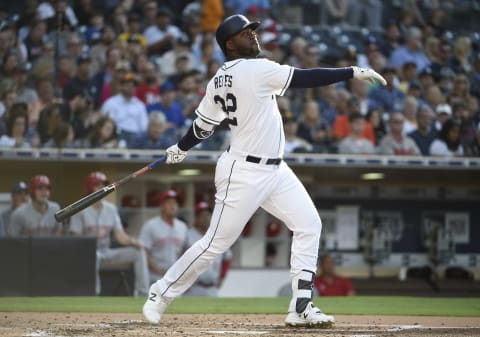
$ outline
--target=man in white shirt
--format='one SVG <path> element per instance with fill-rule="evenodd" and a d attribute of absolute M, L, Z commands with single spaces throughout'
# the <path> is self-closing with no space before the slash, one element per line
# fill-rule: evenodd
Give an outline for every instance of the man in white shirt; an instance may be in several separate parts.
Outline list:
<path fill-rule="evenodd" d="M 174 25 L 170 23 L 171 12 L 166 8 L 159 8 L 157 14 L 156 20 L 156 24 L 146 28 L 143 34 L 147 40 L 147 47 L 149 54 L 153 54 L 160 55 L 172 48 L 175 41 L 181 34 L 180 29 Z"/>
<path fill-rule="evenodd" d="M 120 93 L 109 98 L 103 105 L 101 109 L 102 113 L 112 118 L 117 126 L 120 138 L 125 139 L 128 144 L 140 134 L 146 131 L 148 123 L 148 117 L 147 110 L 144 103 L 141 100 L 134 96 L 136 79 L 134 73 L 127 73 L 122 80 L 120 88 Z"/>

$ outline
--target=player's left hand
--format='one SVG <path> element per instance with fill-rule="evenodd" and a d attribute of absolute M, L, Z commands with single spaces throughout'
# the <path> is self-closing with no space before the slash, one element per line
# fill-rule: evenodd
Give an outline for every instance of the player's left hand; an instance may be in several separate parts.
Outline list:
<path fill-rule="evenodd" d="M 182 162 L 185 158 L 187 154 L 187 152 L 180 149 L 177 144 L 175 144 L 166 149 L 166 163 L 169 164 L 174 164 Z"/>
<path fill-rule="evenodd" d="M 379 81 L 384 87 L 387 83 L 385 79 L 382 76 L 372 69 L 368 68 L 361 68 L 356 66 L 352 66 L 353 72 L 353 77 L 357 79 L 364 80 L 369 81 L 367 82 L 374 83 L 375 81 Z"/>

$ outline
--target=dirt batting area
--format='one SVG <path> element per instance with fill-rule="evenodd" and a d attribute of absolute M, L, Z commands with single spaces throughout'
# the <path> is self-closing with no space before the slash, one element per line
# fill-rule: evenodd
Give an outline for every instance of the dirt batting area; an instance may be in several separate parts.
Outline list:
<path fill-rule="evenodd" d="M 210 336 L 214 337 L 223 336 L 299 336 L 354 337 L 397 337 L 410 336 L 414 337 L 455 336 L 480 336 L 480 318 L 456 317 L 379 316 L 369 316 L 337 315 L 335 327 L 328 329 L 287 328 L 283 324 L 284 315 L 238 315 L 230 314 L 226 315 L 206 314 L 165 314 L 160 325 L 151 325 L 143 321 L 140 314 L 77 313 L 18 313 L 0 312 L 0 336 L 43 337 L 100 337 L 110 336 L 119 337 L 142 336 L 146 337 L 170 336 L 174 337 L 187 336 Z"/>

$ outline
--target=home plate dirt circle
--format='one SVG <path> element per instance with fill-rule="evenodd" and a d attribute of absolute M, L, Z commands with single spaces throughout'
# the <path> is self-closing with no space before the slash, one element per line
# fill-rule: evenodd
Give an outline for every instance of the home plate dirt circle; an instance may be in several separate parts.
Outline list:
<path fill-rule="evenodd" d="M 283 324 L 284 315 L 276 315 L 192 314 L 165 314 L 160 325 L 151 325 L 144 322 L 140 314 L 92 313 L 14 313 L 2 312 L 0 318 L 0 336 L 45 337 L 96 337 L 113 336 L 118 337 L 141 336 L 145 337 L 164 336 L 182 337 L 187 336 L 217 337 L 236 336 L 263 336 L 267 337 L 292 336 L 363 337 L 400 337 L 407 336 L 411 337 L 464 336 L 480 336 L 480 319 L 472 317 L 435 317 L 413 316 L 374 316 L 336 315 L 336 325 L 330 329 L 287 328 Z"/>

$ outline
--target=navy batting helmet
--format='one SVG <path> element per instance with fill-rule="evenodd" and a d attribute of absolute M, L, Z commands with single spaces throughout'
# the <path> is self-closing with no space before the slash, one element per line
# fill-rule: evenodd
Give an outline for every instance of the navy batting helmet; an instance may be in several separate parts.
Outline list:
<path fill-rule="evenodd" d="M 229 17 L 224 20 L 216 30 L 216 39 L 224 54 L 226 55 L 226 44 L 227 40 L 244 29 L 249 28 L 256 30 L 260 24 L 260 22 L 253 22 L 249 21 L 246 17 L 242 15 L 237 14 Z"/>

